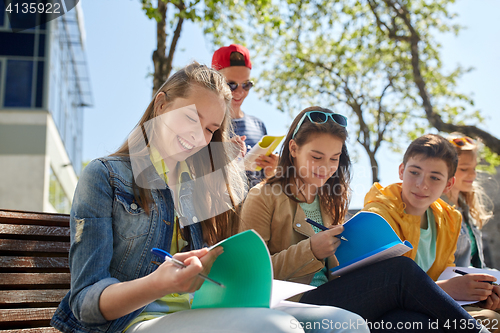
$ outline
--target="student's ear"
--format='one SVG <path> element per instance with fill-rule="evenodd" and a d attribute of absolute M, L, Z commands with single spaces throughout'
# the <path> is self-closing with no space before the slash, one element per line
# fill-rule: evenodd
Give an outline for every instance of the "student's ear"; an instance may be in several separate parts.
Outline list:
<path fill-rule="evenodd" d="M 403 163 L 401 163 L 398 170 L 399 170 L 399 176 L 400 180 L 403 180 L 403 176 L 405 167 L 405 164 Z"/>
<path fill-rule="evenodd" d="M 157 115 L 162 114 L 165 110 L 168 103 L 167 99 L 166 98 L 166 94 L 165 92 L 161 92 L 156 95 L 154 104 L 155 112 Z"/>
<path fill-rule="evenodd" d="M 298 150 L 298 146 L 294 140 L 292 138 L 289 142 L 289 147 L 290 153 L 293 158 L 296 158 L 297 150 Z"/>
<path fill-rule="evenodd" d="M 454 177 L 450 178 L 447 182 L 446 186 L 443 192 L 443 194 L 444 194 L 450 191 L 454 185 L 456 180 L 456 179 L 455 175 Z"/>

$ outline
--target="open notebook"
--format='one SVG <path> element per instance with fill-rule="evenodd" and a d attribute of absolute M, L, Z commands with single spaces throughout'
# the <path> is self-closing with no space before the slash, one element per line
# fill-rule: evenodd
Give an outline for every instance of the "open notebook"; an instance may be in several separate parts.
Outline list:
<path fill-rule="evenodd" d="M 496 283 L 500 283 L 500 271 L 493 269 L 489 269 L 487 268 L 483 269 L 471 267 L 450 267 L 452 266 L 446 268 L 440 276 L 439 275 L 438 281 L 450 279 L 454 277 L 462 276 L 459 274 L 454 272 L 453 270 L 456 269 L 469 274 L 486 274 L 494 276 L 497 280 Z M 455 300 L 460 305 L 464 305 L 476 303 L 478 301 L 473 301 Z"/>
<path fill-rule="evenodd" d="M 212 283 L 206 281 L 199 290 L 195 292 L 192 308 L 255 307 L 276 307 L 287 303 L 280 303 L 285 299 L 315 288 L 311 286 L 297 283 L 273 280 L 273 275 L 271 258 L 266 245 L 262 238 L 253 230 L 248 230 L 231 237 L 213 246 L 212 248 L 221 245 L 225 251 L 216 259 L 209 273 L 209 277 L 223 284 L 225 288 L 220 287 Z"/>
<path fill-rule="evenodd" d="M 331 269 L 332 274 L 336 276 L 345 274 L 356 269 L 379 261 L 404 254 L 413 248 L 410 242 L 401 240 L 386 220 L 377 214 L 369 212 L 359 212 L 343 225 L 345 230 L 340 234 L 345 237 L 348 241 L 342 241 L 335 253 L 340 265 Z"/>

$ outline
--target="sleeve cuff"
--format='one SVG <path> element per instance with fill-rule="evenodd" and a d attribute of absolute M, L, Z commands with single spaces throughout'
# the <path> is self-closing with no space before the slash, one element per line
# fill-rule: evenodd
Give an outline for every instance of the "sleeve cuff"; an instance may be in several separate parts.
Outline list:
<path fill-rule="evenodd" d="M 115 278 L 105 278 L 92 285 L 86 293 L 83 300 L 80 313 L 78 314 L 79 320 L 88 325 L 101 325 L 106 323 L 107 321 L 103 316 L 101 312 L 99 307 L 99 303 L 100 297 L 104 289 L 113 284 L 121 282 Z"/>

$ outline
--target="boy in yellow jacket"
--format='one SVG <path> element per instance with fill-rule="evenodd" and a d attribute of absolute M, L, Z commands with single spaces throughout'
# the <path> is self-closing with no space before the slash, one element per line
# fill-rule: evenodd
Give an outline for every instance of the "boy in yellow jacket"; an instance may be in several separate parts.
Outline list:
<path fill-rule="evenodd" d="M 413 259 L 435 281 L 448 266 L 454 266 L 454 255 L 461 224 L 461 214 L 439 198 L 444 193 L 448 192 L 453 186 L 455 181 L 454 177 L 458 162 L 458 157 L 455 149 L 449 141 L 438 135 L 429 134 L 421 137 L 412 142 L 405 152 L 403 162 L 399 167 L 399 176 L 402 182 L 383 187 L 379 184 L 375 183 L 365 197 L 363 210 L 377 213 L 386 219 L 401 239 L 410 241 L 414 248 L 404 255 Z M 493 276 L 484 274 L 469 274 L 437 282 L 439 286 L 453 298 L 457 300 L 480 301 L 482 306 L 486 308 L 498 308 L 500 288 L 484 281 L 496 281 Z"/>

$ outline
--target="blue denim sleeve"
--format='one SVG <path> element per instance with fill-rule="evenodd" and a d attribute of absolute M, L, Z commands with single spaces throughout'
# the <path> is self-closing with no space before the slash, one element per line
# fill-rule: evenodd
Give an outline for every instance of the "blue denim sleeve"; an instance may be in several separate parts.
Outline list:
<path fill-rule="evenodd" d="M 103 317 L 99 308 L 100 295 L 105 288 L 120 281 L 110 275 L 109 268 L 113 253 L 112 213 L 113 209 L 113 189 L 110 183 L 110 174 L 103 162 L 99 160 L 94 160 L 88 164 L 83 171 L 75 192 L 70 216 L 71 242 L 69 261 L 71 273 L 71 289 L 69 304 L 74 316 L 83 324 L 90 327 L 105 326 L 115 326 Z M 128 315 L 131 319 L 122 317 L 117 321 L 126 323 L 138 314 L 135 312 Z"/>

